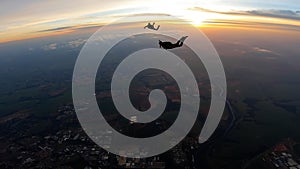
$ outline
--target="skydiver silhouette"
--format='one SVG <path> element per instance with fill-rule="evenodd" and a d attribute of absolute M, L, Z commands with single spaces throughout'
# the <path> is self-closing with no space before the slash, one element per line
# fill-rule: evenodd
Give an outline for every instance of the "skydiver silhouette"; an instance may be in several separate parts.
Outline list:
<path fill-rule="evenodd" d="M 184 36 L 181 38 L 174 44 L 170 42 L 166 41 L 167 42 L 161 42 L 163 41 L 159 40 L 159 44 L 160 48 L 167 49 L 165 50 L 170 49 L 171 49 L 183 46 L 184 41 L 185 41 L 188 36 Z"/>
<path fill-rule="evenodd" d="M 157 30 L 161 27 L 160 26 L 159 24 L 157 28 L 156 29 L 154 25 L 155 25 L 155 22 L 152 23 L 154 24 L 149 23 L 144 27 L 144 29 L 149 28 L 147 29 Z"/>

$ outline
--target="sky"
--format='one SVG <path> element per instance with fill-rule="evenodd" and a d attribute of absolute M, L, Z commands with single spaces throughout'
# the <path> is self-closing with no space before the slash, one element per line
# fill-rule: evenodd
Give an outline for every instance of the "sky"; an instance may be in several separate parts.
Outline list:
<path fill-rule="evenodd" d="M 283 26 L 292 29 L 298 30 L 300 26 L 300 3 L 296 0 L 237 0 L 212 0 L 208 1 L 200 0 L 153 0 L 149 1 L 133 0 L 115 0 L 111 1 L 97 0 L 53 0 L 49 1 L 29 0 L 2 0 L 0 7 L 0 42 L 6 42 L 31 38 L 63 34 L 71 32 L 78 28 L 103 25 L 123 16 L 134 15 L 140 14 L 139 19 L 148 15 L 159 15 L 168 14 L 189 20 L 194 26 L 215 25 L 234 25 L 264 24 L 268 26 Z"/>

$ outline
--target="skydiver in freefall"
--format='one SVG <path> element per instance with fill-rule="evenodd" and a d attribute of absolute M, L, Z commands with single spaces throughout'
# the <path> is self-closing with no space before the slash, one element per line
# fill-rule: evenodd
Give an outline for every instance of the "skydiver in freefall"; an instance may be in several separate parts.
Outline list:
<path fill-rule="evenodd" d="M 157 28 L 156 29 L 154 25 L 155 25 L 155 22 L 152 23 L 154 24 L 149 23 L 144 27 L 144 29 L 148 28 L 149 29 L 156 30 L 157 31 L 160 27 L 160 26 L 159 24 Z"/>
<path fill-rule="evenodd" d="M 173 44 L 173 43 L 167 41 L 165 42 L 161 42 L 163 41 L 159 40 L 159 44 L 160 48 L 167 49 L 165 50 L 170 49 L 171 49 L 183 46 L 184 41 L 186 40 L 188 36 L 183 36 L 182 38 L 177 41 L 177 42 Z"/>

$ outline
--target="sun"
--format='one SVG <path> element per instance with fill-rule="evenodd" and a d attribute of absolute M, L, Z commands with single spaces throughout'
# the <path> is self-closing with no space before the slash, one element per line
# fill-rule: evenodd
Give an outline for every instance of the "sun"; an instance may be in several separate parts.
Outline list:
<path fill-rule="evenodd" d="M 190 20 L 191 20 L 191 24 L 195 26 L 195 27 L 199 27 L 203 25 L 205 20 L 205 19 L 197 17 L 192 16 Z"/>
<path fill-rule="evenodd" d="M 200 12 L 190 11 L 186 11 L 184 15 L 184 16 L 187 20 L 191 22 L 191 24 L 195 26 L 196 27 L 200 27 L 204 25 L 206 23 L 204 22 L 214 18 L 215 16 L 213 14 L 205 12 Z"/>

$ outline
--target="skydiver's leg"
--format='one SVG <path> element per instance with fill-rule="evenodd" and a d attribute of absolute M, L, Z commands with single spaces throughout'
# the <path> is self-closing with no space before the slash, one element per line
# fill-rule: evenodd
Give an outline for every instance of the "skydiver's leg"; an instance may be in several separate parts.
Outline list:
<path fill-rule="evenodd" d="M 178 46 L 179 47 L 183 46 L 183 42 L 180 42 Z"/>
<path fill-rule="evenodd" d="M 183 41 L 182 43 L 179 39 L 174 45 L 173 43 L 174 49 L 175 47 L 179 47 L 183 46 Z"/>
<path fill-rule="evenodd" d="M 189 36 L 184 36 L 180 38 L 179 41 L 183 43 L 187 38 Z"/>
<path fill-rule="evenodd" d="M 185 36 L 180 39 L 174 44 L 173 45 L 177 47 L 179 47 L 183 46 L 183 43 L 188 36 Z"/>
<path fill-rule="evenodd" d="M 179 46 L 179 45 L 181 42 L 179 39 L 174 45 Z"/>

